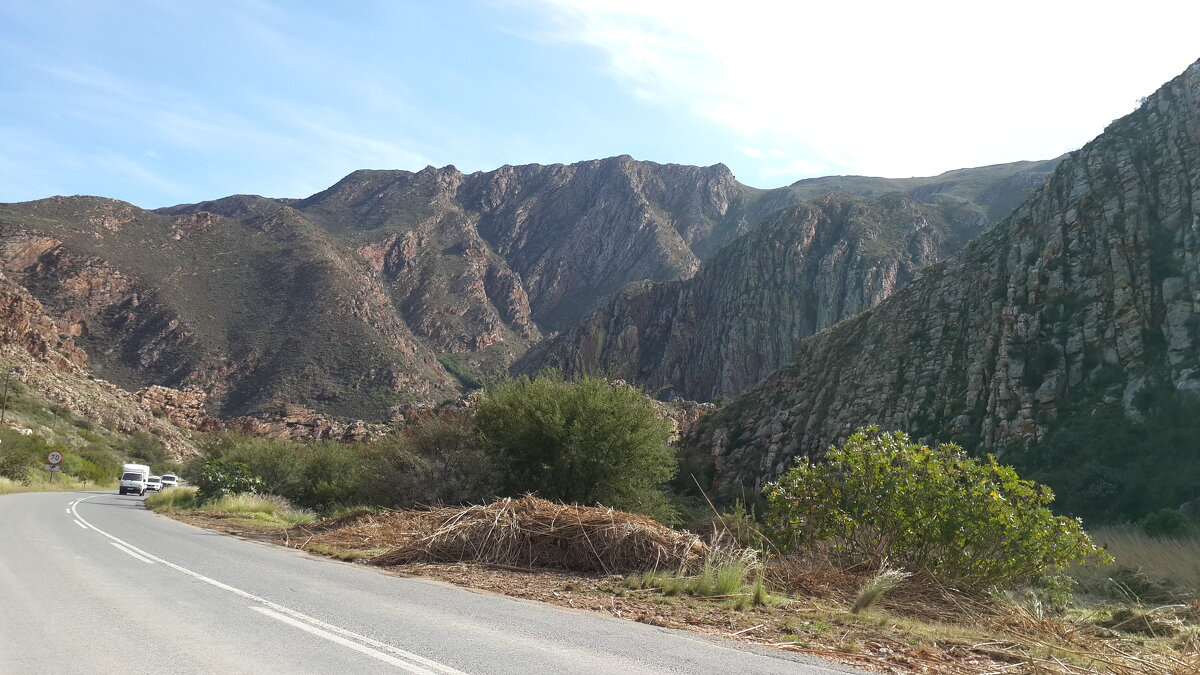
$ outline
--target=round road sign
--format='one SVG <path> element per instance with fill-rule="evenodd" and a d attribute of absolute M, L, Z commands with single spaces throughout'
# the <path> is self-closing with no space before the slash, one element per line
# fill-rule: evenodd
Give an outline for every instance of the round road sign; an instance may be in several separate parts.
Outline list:
<path fill-rule="evenodd" d="M 61 452 L 57 451 L 52 451 L 48 453 L 47 458 L 48 463 L 56 466 L 60 464 L 62 460 L 62 456 Z"/>

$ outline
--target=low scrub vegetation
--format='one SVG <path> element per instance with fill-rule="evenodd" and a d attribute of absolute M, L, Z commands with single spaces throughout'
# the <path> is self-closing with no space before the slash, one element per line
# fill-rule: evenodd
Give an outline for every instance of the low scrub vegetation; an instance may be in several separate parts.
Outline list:
<path fill-rule="evenodd" d="M 289 526 L 308 524 L 316 521 L 316 515 L 310 511 L 296 508 L 280 497 L 272 495 L 259 495 L 251 493 L 226 493 L 207 501 L 201 498 L 202 489 L 195 486 L 169 488 L 149 496 L 145 499 L 145 506 L 157 512 L 203 511 L 213 513 L 240 515 L 252 517 L 261 517 L 265 520 Z"/>
<path fill-rule="evenodd" d="M 1052 588 L 1061 594 L 1068 564 L 1108 561 L 1108 556 L 1086 536 L 1077 520 L 1054 515 L 1048 508 L 1054 496 L 1049 489 L 1019 478 L 1012 468 L 997 464 L 993 458 L 974 459 L 952 444 L 932 448 L 914 443 L 902 432 L 882 432 L 873 428 L 857 431 L 841 447 L 833 449 L 820 461 L 803 460 L 767 488 L 768 524 L 781 551 L 795 551 L 821 545 L 847 561 L 878 569 L 889 561 L 909 571 L 924 573 L 956 587 L 983 590 L 1030 584 Z"/>
<path fill-rule="evenodd" d="M 21 484 L 27 489 L 42 485 L 46 455 L 51 449 L 62 452 L 61 474 L 55 481 L 64 478 L 106 486 L 114 483 L 119 476 L 123 463 L 133 461 L 150 465 L 153 471 L 160 474 L 176 470 L 179 466 L 171 460 L 167 449 L 159 439 L 148 433 L 141 432 L 128 436 L 79 416 L 62 406 L 43 399 L 21 382 L 10 381 L 5 413 L 6 425 L 0 425 L 0 476 Z"/>
<path fill-rule="evenodd" d="M 585 505 L 600 504 L 670 520 L 675 516 L 666 486 L 678 468 L 673 449 L 666 445 L 671 426 L 657 417 L 639 390 L 593 377 L 570 383 L 554 372 L 510 381 L 486 388 L 473 412 L 428 416 L 398 433 L 367 443 L 300 443 L 225 435 L 203 445 L 201 457 L 184 470 L 201 489 L 204 501 L 228 492 L 254 491 L 278 495 L 301 507 L 324 513 L 362 504 L 394 508 L 424 505 L 479 503 L 495 498 L 534 493 L 549 499 Z"/>
<path fill-rule="evenodd" d="M 198 495 L 198 488 L 191 486 L 169 487 L 159 492 L 148 495 L 144 502 L 146 507 L 158 512 L 169 512 L 195 509 L 200 502 Z"/>
<path fill-rule="evenodd" d="M 113 481 L 98 483 L 88 480 L 81 480 L 71 476 L 58 477 L 52 479 L 42 471 L 32 472 L 26 479 L 19 481 L 0 476 L 0 495 L 23 492 L 37 492 L 82 491 L 111 488 L 115 485 Z"/>
<path fill-rule="evenodd" d="M 771 604 L 773 599 L 766 586 L 762 567 L 744 555 L 723 555 L 708 557 L 698 574 L 688 575 L 682 571 L 648 571 L 626 577 L 624 586 L 633 590 L 657 589 L 668 597 L 687 595 L 705 599 L 722 600 L 730 608 L 738 610 Z"/>
<path fill-rule="evenodd" d="M 1159 510 L 1174 509 L 1189 501 L 1200 502 L 1200 453 L 1195 452 L 1196 440 L 1200 435 L 1200 397 L 1180 393 L 1152 395 L 1148 394 L 1133 402 L 1143 411 L 1144 422 L 1134 422 L 1125 413 L 1121 405 L 1101 405 L 1094 401 L 1081 402 L 1074 414 L 1060 414 L 1064 421 L 1044 439 L 1027 447 L 1014 447 L 1004 455 L 1026 476 L 1050 486 L 1062 496 L 1057 506 L 1062 512 L 1083 518 L 1090 524 L 1136 522 Z"/>

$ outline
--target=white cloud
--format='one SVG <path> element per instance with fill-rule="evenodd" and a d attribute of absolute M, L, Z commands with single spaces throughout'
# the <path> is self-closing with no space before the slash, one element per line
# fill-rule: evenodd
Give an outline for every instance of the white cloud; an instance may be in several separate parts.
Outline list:
<path fill-rule="evenodd" d="M 530 0 L 552 16 L 551 39 L 581 43 L 603 51 L 614 76 L 640 97 L 683 107 L 742 136 L 747 146 L 786 148 L 798 169 L 806 163 L 860 173 L 895 176 L 933 174 L 961 166 L 1050 157 L 1090 140 L 1111 120 L 1132 110 L 1137 99 L 1183 70 L 1196 57 L 1194 31 L 1200 23 L 1200 3 L 1149 0 L 1119 11 L 1091 2 L 1012 1 L 1004 4 L 952 2 L 774 2 L 747 0 L 737 4 L 677 0 Z"/>

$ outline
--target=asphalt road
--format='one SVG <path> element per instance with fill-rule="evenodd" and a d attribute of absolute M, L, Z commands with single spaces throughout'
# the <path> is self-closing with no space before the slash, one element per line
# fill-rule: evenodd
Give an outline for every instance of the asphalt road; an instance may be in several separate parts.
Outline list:
<path fill-rule="evenodd" d="M 193 673 L 350 673 L 403 672 L 446 675 L 496 673 L 745 673 L 832 674 L 852 671 L 780 651 L 454 587 L 431 581 L 391 577 L 376 571 L 192 527 L 146 511 L 140 497 L 101 493 L 31 493 L 0 496 L 0 673 L 97 673 L 135 671 Z"/>

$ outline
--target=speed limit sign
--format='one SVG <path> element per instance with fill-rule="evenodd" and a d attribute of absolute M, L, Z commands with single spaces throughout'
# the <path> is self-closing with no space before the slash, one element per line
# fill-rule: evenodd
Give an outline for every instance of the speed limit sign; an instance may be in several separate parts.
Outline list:
<path fill-rule="evenodd" d="M 47 456 L 47 462 L 52 465 L 56 466 L 60 464 L 62 460 L 62 453 L 59 451 L 50 451 Z"/>

